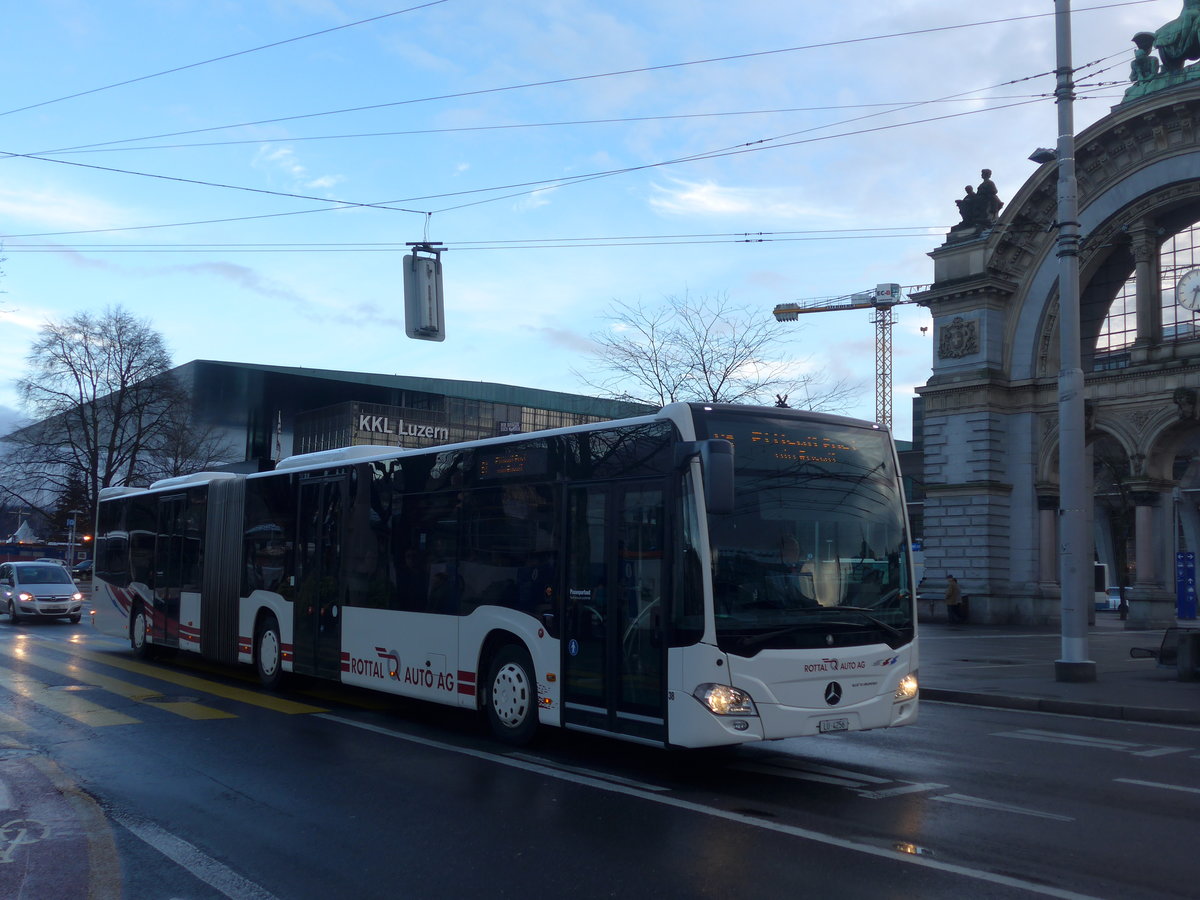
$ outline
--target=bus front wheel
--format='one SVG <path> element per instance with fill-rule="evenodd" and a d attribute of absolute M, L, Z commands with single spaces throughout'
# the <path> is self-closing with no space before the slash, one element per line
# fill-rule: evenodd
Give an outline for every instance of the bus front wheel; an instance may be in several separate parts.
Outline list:
<path fill-rule="evenodd" d="M 538 724 L 537 691 L 531 659 L 523 647 L 510 644 L 501 648 L 492 659 L 486 684 L 485 709 L 489 724 L 494 735 L 507 744 L 524 745 L 532 740 Z"/>
<path fill-rule="evenodd" d="M 281 642 L 278 622 L 273 615 L 268 615 L 261 620 L 256 630 L 255 641 L 255 665 L 260 682 L 267 690 L 275 690 L 282 681 L 282 665 Z"/>

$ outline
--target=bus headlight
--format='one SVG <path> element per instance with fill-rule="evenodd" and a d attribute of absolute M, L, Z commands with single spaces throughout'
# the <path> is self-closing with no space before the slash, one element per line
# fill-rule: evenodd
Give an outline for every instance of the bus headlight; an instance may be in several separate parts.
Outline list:
<path fill-rule="evenodd" d="M 749 694 L 741 689 L 724 684 L 706 683 L 698 686 L 692 694 L 710 711 L 717 715 L 757 715 L 757 711 Z"/>
<path fill-rule="evenodd" d="M 898 703 L 910 700 L 917 696 L 918 690 L 918 683 L 917 672 L 915 671 L 904 676 L 899 682 L 894 695 L 894 702 Z"/>

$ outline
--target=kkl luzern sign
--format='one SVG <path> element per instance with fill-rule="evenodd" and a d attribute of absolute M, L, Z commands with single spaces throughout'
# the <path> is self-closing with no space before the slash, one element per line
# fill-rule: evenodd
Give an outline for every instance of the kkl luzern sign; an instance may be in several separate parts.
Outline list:
<path fill-rule="evenodd" d="M 429 439 L 442 442 L 450 440 L 448 427 L 416 424 L 406 424 L 403 419 L 392 419 L 385 415 L 379 415 L 359 414 L 358 419 L 358 430 L 376 433 L 402 435 Z"/>

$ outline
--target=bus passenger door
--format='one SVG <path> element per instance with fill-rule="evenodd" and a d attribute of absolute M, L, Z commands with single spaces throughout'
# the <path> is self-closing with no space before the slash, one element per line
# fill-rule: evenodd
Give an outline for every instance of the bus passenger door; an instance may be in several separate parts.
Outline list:
<path fill-rule="evenodd" d="M 185 546 L 185 518 L 187 506 L 186 494 L 160 497 L 158 504 L 156 535 L 154 550 L 153 610 L 151 616 L 149 637 L 157 644 L 172 647 L 179 647 L 179 622 Z"/>
<path fill-rule="evenodd" d="M 343 476 L 302 481 L 300 485 L 297 546 L 297 589 L 294 604 L 294 672 L 338 680 L 341 670 L 341 652 L 342 590 L 341 567 L 344 504 L 346 480 Z"/>
<path fill-rule="evenodd" d="M 563 633 L 564 723 L 655 740 L 665 740 L 664 698 L 663 580 L 668 569 L 664 554 L 664 492 L 661 482 L 635 482 L 572 488 L 568 494 L 567 575 Z"/>

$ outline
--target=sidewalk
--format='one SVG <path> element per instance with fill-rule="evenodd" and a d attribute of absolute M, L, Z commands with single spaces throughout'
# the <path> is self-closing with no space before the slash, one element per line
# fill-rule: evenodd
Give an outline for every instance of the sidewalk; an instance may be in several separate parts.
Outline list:
<path fill-rule="evenodd" d="M 1175 668 L 1160 668 L 1154 659 L 1132 659 L 1129 654 L 1130 647 L 1159 648 L 1164 630 L 1127 631 L 1116 613 L 1100 611 L 1088 633 L 1088 658 L 1096 663 L 1097 679 L 1091 683 L 1056 682 L 1053 662 L 1061 657 L 1061 633 L 1057 626 L 998 626 L 925 622 L 919 626 L 921 699 L 1129 720 L 1145 722 L 1200 725 L 1200 681 L 1180 682 Z M 1179 621 L 1181 627 L 1200 628 L 1200 621 Z"/>

